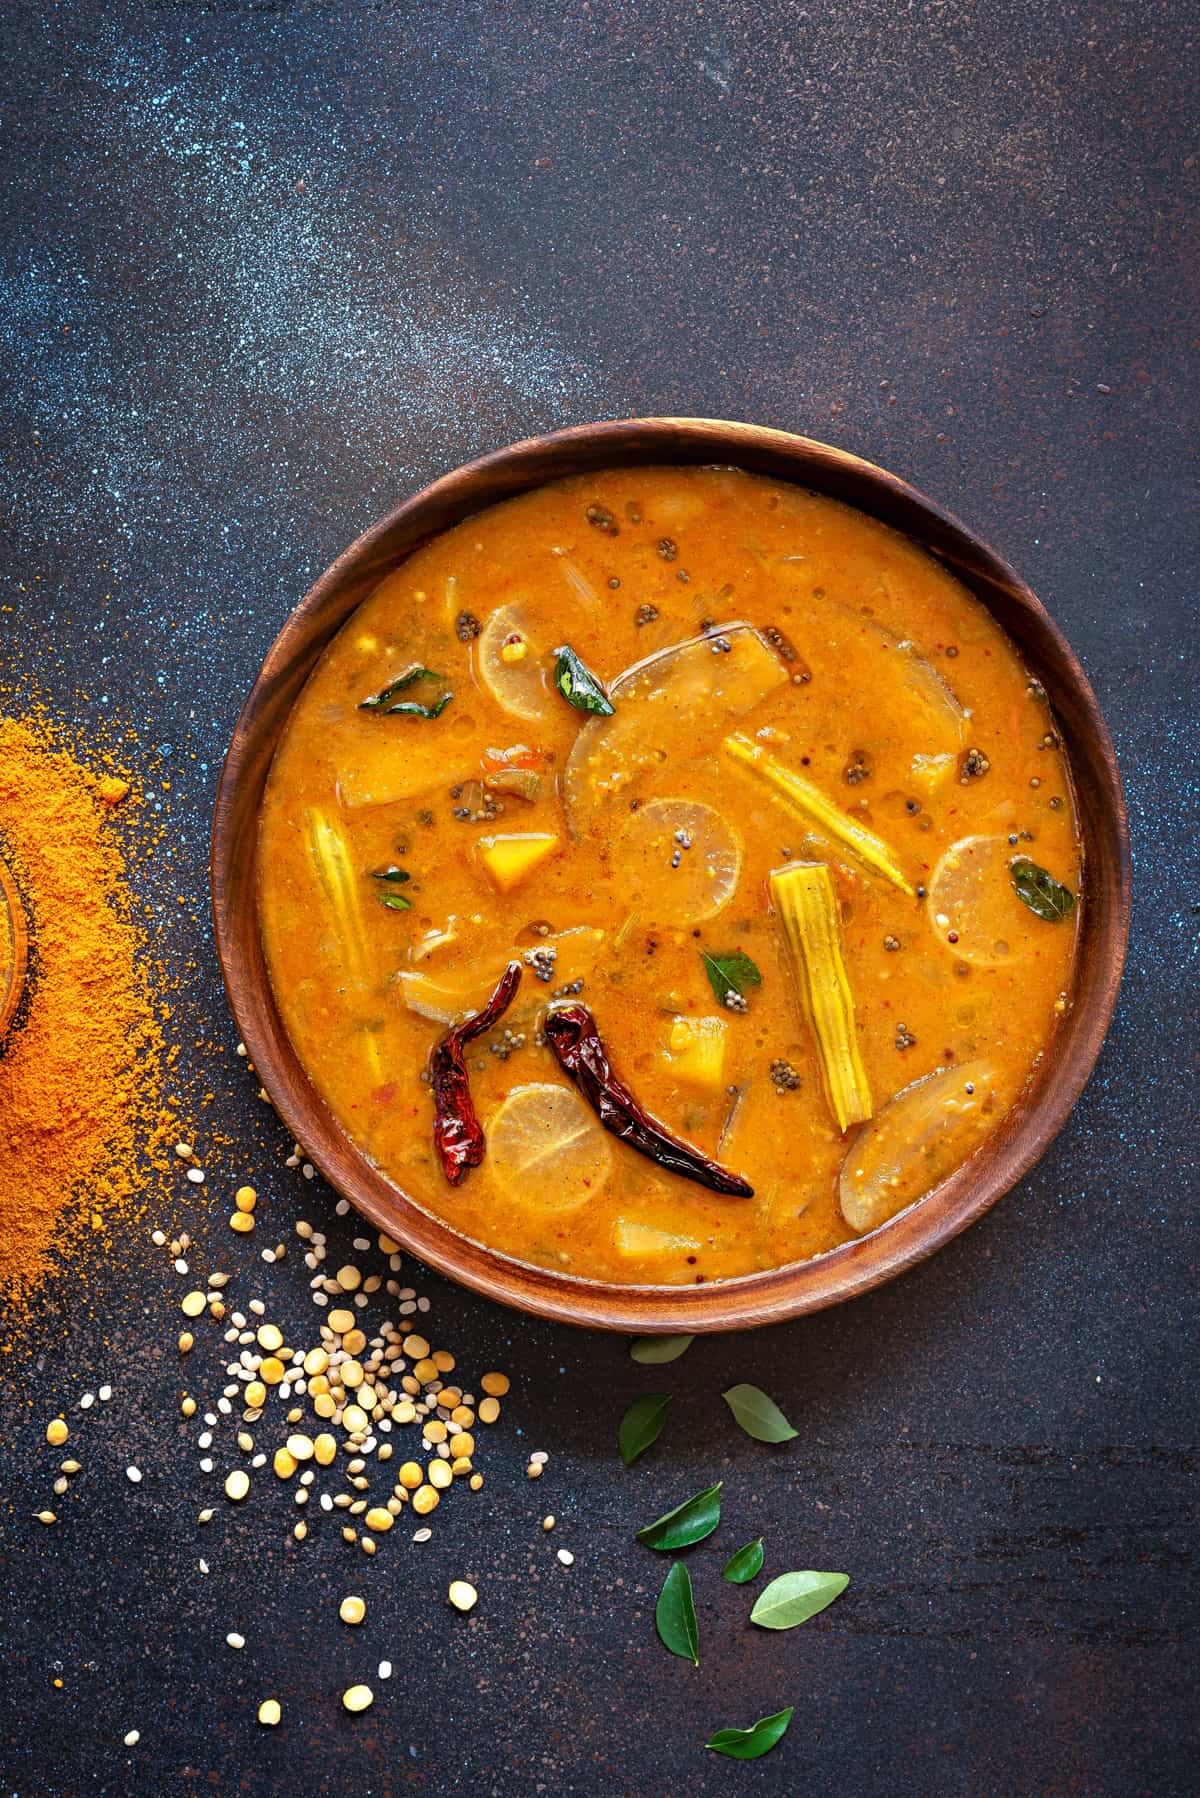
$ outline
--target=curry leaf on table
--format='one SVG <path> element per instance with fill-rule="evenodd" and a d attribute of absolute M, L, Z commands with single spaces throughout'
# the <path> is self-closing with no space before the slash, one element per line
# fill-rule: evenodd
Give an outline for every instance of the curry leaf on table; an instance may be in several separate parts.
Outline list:
<path fill-rule="evenodd" d="M 794 1439 L 798 1433 L 771 1398 L 759 1388 L 751 1384 L 739 1384 L 725 1391 L 723 1396 L 737 1422 L 746 1433 L 759 1442 L 778 1444 Z"/>
<path fill-rule="evenodd" d="M 849 1583 L 849 1576 L 841 1573 L 822 1572 L 806 1570 L 789 1572 L 779 1576 L 766 1587 L 757 1600 L 751 1613 L 751 1621 L 764 1629 L 785 1630 L 798 1626 L 823 1610 L 841 1595 Z"/>
<path fill-rule="evenodd" d="M 720 1520 L 720 1494 L 722 1482 L 718 1481 L 712 1486 L 696 1494 L 637 1532 L 637 1539 L 658 1552 L 671 1552 L 694 1544 L 706 1538 L 715 1530 Z"/>
<path fill-rule="evenodd" d="M 600 716 L 612 715 L 615 709 L 601 681 L 569 646 L 563 645 L 557 649 L 553 680 L 555 686 L 564 699 L 576 709 Z"/>
<path fill-rule="evenodd" d="M 1010 864 L 1012 883 L 1017 896 L 1034 914 L 1045 921 L 1058 922 L 1068 916 L 1075 903 L 1075 894 L 1027 856 L 1017 856 Z"/>
<path fill-rule="evenodd" d="M 618 1440 L 621 1457 L 626 1466 L 631 1466 L 638 1457 L 656 1441 L 664 1426 L 667 1411 L 671 1402 L 671 1395 L 649 1394 L 636 1399 L 628 1408 L 619 1426 Z"/>
<path fill-rule="evenodd" d="M 761 972 L 750 956 L 739 950 L 719 956 L 701 949 L 701 960 L 715 996 L 724 1008 L 738 1009 L 737 1001 L 741 1001 L 741 1009 L 745 1006 L 747 988 L 761 984 Z"/>
<path fill-rule="evenodd" d="M 762 1569 L 764 1558 L 763 1540 L 761 1537 L 736 1551 L 725 1564 L 722 1573 L 723 1579 L 730 1583 L 744 1584 L 755 1578 Z"/>
<path fill-rule="evenodd" d="M 695 1666 L 699 1667 L 698 1630 L 690 1574 L 685 1563 L 677 1560 L 669 1569 L 656 1605 L 655 1622 L 659 1637 L 672 1654 L 691 1660 Z"/>
<path fill-rule="evenodd" d="M 786 1731 L 793 1715 L 793 1706 L 760 1719 L 750 1729 L 728 1728 L 716 1731 L 705 1744 L 706 1748 L 731 1758 L 746 1760 L 757 1759 L 774 1747 Z"/>
<path fill-rule="evenodd" d="M 684 1354 L 694 1340 L 694 1334 L 669 1334 L 645 1336 L 634 1339 L 630 1347 L 630 1357 L 640 1365 L 664 1365 L 674 1361 Z"/>

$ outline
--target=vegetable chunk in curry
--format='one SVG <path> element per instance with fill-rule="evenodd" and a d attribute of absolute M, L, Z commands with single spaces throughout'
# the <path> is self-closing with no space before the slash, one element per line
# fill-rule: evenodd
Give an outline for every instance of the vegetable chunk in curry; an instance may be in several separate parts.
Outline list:
<path fill-rule="evenodd" d="M 1069 768 L 1043 694 L 985 608 L 923 551 L 865 515 L 799 488 L 730 470 L 642 468 L 569 479 L 502 504 L 436 538 L 386 578 L 328 648 L 296 705 L 275 758 L 261 813 L 258 871 L 261 923 L 273 990 L 298 1054 L 347 1133 L 397 1187 L 463 1232 L 514 1257 L 578 1276 L 638 1284 L 713 1281 L 810 1257 L 883 1224 L 965 1162 L 1017 1101 L 1068 1002 L 1082 868 Z"/>

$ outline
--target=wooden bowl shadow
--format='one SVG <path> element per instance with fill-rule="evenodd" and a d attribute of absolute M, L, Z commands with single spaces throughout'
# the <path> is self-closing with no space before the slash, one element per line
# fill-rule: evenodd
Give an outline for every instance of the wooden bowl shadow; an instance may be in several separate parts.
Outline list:
<path fill-rule="evenodd" d="M 215 803 L 211 872 L 215 938 L 230 1005 L 256 1071 L 280 1115 L 326 1178 L 377 1226 L 452 1279 L 496 1299 L 559 1321 L 632 1332 L 724 1330 L 780 1321 L 863 1293 L 933 1252 L 985 1212 L 1031 1167 L 1060 1128 L 1092 1070 L 1115 1006 L 1128 935 L 1131 879 L 1127 818 L 1114 751 L 1094 694 L 1070 647 L 1034 594 L 998 555 L 949 514 L 897 477 L 841 450 L 778 430 L 703 419 L 630 419 L 575 428 L 501 449 L 436 480 L 365 533 L 332 564 L 288 619 L 267 656 L 233 732 Z M 430 538 L 491 504 L 563 476 L 611 467 L 650 464 L 725 464 L 796 483 L 854 505 L 922 545 L 957 575 L 1002 625 L 1047 693 L 1070 754 L 1084 845 L 1086 887 L 1070 1005 L 1020 1103 L 964 1166 L 877 1232 L 808 1261 L 701 1287 L 636 1287 L 588 1280 L 521 1263 L 460 1234 L 386 1179 L 348 1138 L 310 1082 L 284 1029 L 270 989 L 257 919 L 255 861 L 259 808 L 272 756 L 293 704 L 324 648 L 357 606 L 394 567 Z"/>

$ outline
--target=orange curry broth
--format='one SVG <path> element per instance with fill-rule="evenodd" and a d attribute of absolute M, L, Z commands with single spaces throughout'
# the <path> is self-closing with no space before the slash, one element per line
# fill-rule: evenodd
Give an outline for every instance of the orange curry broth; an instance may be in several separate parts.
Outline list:
<path fill-rule="evenodd" d="M 276 756 L 261 813 L 260 918 L 280 1013 L 314 1082 L 350 1136 L 394 1183 L 460 1230 L 515 1257 L 581 1276 L 640 1283 L 709 1281 L 810 1257 L 851 1237 L 838 1199 L 846 1152 L 878 1176 L 867 1228 L 950 1172 L 1012 1106 L 1066 1005 L 1077 918 L 1044 922 L 1015 898 L 1008 862 L 1025 853 L 1075 892 L 1082 874 L 1070 775 L 1042 694 L 982 605 L 922 550 L 853 509 L 788 485 L 727 470 L 647 468 L 576 477 L 499 505 L 431 542 L 385 580 L 330 645 L 298 701 Z M 836 1126 L 767 885 L 769 872 L 794 860 L 825 863 L 832 872 L 861 1057 L 878 1123 L 844 1136 Z M 720 1197 L 663 1170 L 603 1132 L 539 1036 L 539 1016 L 555 993 L 580 981 L 618 1074 L 667 1126 L 752 1181 L 753 1199 Z M 428 1054 L 453 1019 L 478 1007 L 510 957 L 554 948 L 549 982 L 527 967 L 508 1017 L 466 1052 L 473 1094 L 489 1139 L 486 1160 L 452 1191 L 433 1156 Z M 909 896 L 795 811 L 722 746 L 731 730 L 762 747 L 887 844 L 918 896 Z M 437 719 L 363 711 L 358 704 L 416 664 L 438 671 L 454 696 Z M 565 642 L 615 691 L 615 717 L 593 722 L 554 690 L 554 651 Z M 748 954 L 762 974 L 742 1013 L 718 1005 L 700 956 Z M 982 1077 L 967 1116 L 931 1082 L 913 1120 L 887 1100 L 927 1075 L 966 1068 Z M 539 865 L 501 892 L 483 854 L 488 838 L 542 836 Z M 540 778 L 532 798 L 479 785 L 501 750 Z M 711 639 L 627 682 L 621 670 L 708 631 Z M 716 1019 L 701 1029 L 723 1052 L 689 1057 L 685 1020 Z M 952 843 L 982 836 L 956 870 L 938 862 Z M 399 697 L 429 705 L 442 688 L 421 680 Z M 757 628 L 714 647 L 712 625 Z M 409 872 L 407 884 L 374 877 L 389 865 Z"/>

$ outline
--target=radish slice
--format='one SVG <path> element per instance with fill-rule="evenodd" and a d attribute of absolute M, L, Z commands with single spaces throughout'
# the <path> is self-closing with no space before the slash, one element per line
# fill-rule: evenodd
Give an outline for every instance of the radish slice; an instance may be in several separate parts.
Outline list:
<path fill-rule="evenodd" d="M 897 1093 L 856 1135 L 843 1160 L 839 1181 L 839 1204 L 846 1223 L 859 1235 L 875 1229 L 931 1190 L 966 1159 L 988 1133 L 1000 1109 L 995 1070 L 982 1060 L 934 1072 Z"/>
<path fill-rule="evenodd" d="M 759 632 L 746 623 L 732 623 L 658 652 L 625 670 L 607 685 L 616 712 L 610 717 L 592 719 L 578 734 L 563 775 L 567 806 L 585 811 L 621 793 L 644 773 L 669 772 L 682 741 L 688 762 L 727 732 L 730 720 L 743 716 L 788 680 L 787 668 Z M 680 734 L 680 718 L 686 720 L 686 732 Z"/>

